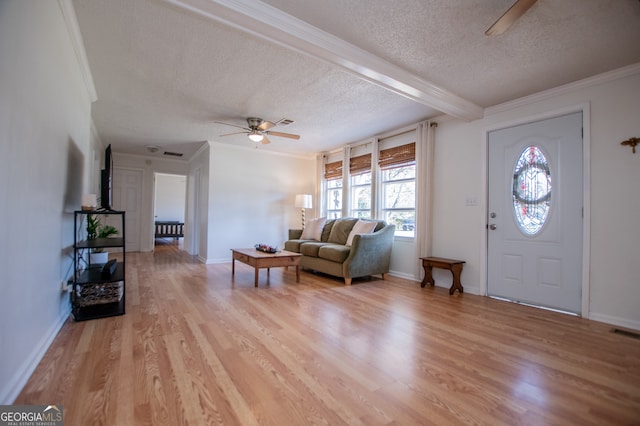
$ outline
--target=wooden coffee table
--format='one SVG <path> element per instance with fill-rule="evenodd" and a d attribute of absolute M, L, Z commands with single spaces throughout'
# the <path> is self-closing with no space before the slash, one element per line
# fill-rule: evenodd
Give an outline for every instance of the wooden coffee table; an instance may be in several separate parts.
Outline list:
<path fill-rule="evenodd" d="M 273 253 L 268 253 L 262 252 L 254 248 L 238 248 L 236 249 L 231 249 L 232 253 L 232 277 L 235 273 L 235 261 L 237 260 L 250 266 L 254 267 L 255 273 L 254 286 L 258 288 L 259 268 L 267 268 L 268 275 L 271 267 L 281 267 L 296 266 L 296 282 L 299 282 L 299 264 L 302 254 L 283 250 Z"/>

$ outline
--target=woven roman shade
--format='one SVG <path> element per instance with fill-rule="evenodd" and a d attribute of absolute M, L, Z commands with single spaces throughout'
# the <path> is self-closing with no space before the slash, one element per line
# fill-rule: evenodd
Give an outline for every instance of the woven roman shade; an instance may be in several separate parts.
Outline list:
<path fill-rule="evenodd" d="M 343 170 L 342 161 L 338 161 L 334 162 L 325 164 L 325 169 L 324 178 L 328 180 L 332 179 L 341 178 Z"/>
<path fill-rule="evenodd" d="M 350 158 L 350 162 L 349 169 L 351 175 L 357 175 L 370 172 L 371 170 L 371 162 L 372 157 L 370 153 L 367 154 Z"/>
<path fill-rule="evenodd" d="M 381 170 L 389 169 L 406 166 L 414 165 L 416 156 L 415 151 L 415 142 L 387 149 L 380 150 L 378 162 Z"/>

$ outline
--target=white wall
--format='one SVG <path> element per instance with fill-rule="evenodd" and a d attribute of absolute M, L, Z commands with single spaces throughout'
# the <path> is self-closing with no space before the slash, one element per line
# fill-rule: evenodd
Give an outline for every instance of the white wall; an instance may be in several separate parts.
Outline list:
<path fill-rule="evenodd" d="M 186 176 L 163 174 L 156 174 L 155 189 L 155 221 L 175 221 L 184 222 L 185 217 L 186 195 Z"/>
<path fill-rule="evenodd" d="M 417 280 L 419 279 L 422 268 L 419 263 L 417 243 L 417 238 L 407 238 L 395 237 L 393 242 L 390 266 L 390 275 L 396 276 L 412 280 Z"/>
<path fill-rule="evenodd" d="M 189 171 L 187 189 L 187 204 L 185 226 L 185 235 L 184 246 L 186 251 L 193 255 L 197 255 L 202 262 L 206 262 L 207 258 L 208 248 L 209 208 L 209 187 L 210 151 L 209 143 L 206 143 L 201 150 L 199 150 L 189 164 Z"/>
<path fill-rule="evenodd" d="M 61 281 L 72 274 L 73 211 L 80 208 L 82 193 L 96 188 L 89 178 L 96 175 L 93 169 L 94 157 L 90 109 L 94 90 L 81 69 L 82 59 L 77 57 L 65 19 L 75 19 L 64 6 L 66 2 L 44 1 L 5 1 L 0 7 L 0 239 L 3 243 L 0 255 L 0 349 L 0 404 L 12 403 L 69 314 L 69 294 L 61 292 Z"/>
<path fill-rule="evenodd" d="M 640 137 L 640 66 L 635 66 L 562 88 L 490 109 L 483 119 L 468 123 L 453 120 L 440 122 L 436 132 L 435 161 L 434 254 L 439 256 L 466 259 L 466 264 L 461 278 L 466 292 L 481 293 L 486 286 L 484 258 L 486 203 L 486 130 L 504 127 L 539 118 L 554 112 L 580 108 L 586 104 L 590 119 L 586 128 L 590 151 L 590 210 L 590 249 L 588 314 L 590 318 L 640 330 L 640 234 L 638 222 L 640 215 L 640 151 L 633 156 L 630 147 L 621 147 L 620 142 L 631 137 Z M 467 197 L 476 197 L 479 202 L 477 206 L 464 206 Z M 434 271 L 434 279 L 451 280 L 443 272 Z"/>
<path fill-rule="evenodd" d="M 211 143 L 209 152 L 210 164 L 209 176 L 208 249 L 206 261 L 210 263 L 230 261 L 231 255 L 230 248 L 250 247 L 261 242 L 282 247 L 288 235 L 288 228 L 300 228 L 300 210 L 294 206 L 295 195 L 299 193 L 315 194 L 316 180 L 316 162 L 315 158 L 277 154 L 264 149 L 253 149 L 239 148 L 227 144 Z M 308 212 L 308 219 L 315 217 L 314 209 Z"/>

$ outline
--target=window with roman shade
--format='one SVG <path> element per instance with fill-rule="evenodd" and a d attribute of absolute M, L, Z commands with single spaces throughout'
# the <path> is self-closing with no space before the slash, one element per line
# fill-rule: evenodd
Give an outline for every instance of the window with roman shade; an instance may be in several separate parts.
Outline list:
<path fill-rule="evenodd" d="M 334 161 L 336 162 L 326 163 L 325 168 L 324 178 L 328 180 L 333 179 L 342 178 L 342 172 L 343 170 L 342 161 Z"/>
<path fill-rule="evenodd" d="M 349 168 L 351 176 L 369 172 L 371 171 L 371 159 L 372 157 L 370 153 L 368 154 L 362 155 L 355 157 L 350 158 L 350 164 Z"/>
<path fill-rule="evenodd" d="M 343 176 L 343 163 L 340 159 L 340 161 L 329 162 L 325 164 L 324 179 L 325 177 L 325 196 L 327 212 L 327 218 L 338 218 L 342 217 L 342 202 Z"/>
<path fill-rule="evenodd" d="M 372 155 L 369 153 L 350 158 L 349 172 L 350 178 L 350 216 L 356 217 L 360 219 L 371 219 L 372 201 Z"/>
<path fill-rule="evenodd" d="M 346 216 L 364 219 L 379 219 L 396 226 L 396 237 L 415 237 L 417 195 L 416 190 L 417 167 L 416 162 L 416 142 L 418 135 L 417 128 L 409 128 L 373 140 L 346 146 L 325 155 L 323 187 L 324 207 L 327 218 L 336 218 Z"/>
<path fill-rule="evenodd" d="M 415 151 L 415 142 L 412 143 L 380 150 L 378 163 L 381 170 L 415 165 L 415 160 L 416 156 Z"/>
<path fill-rule="evenodd" d="M 380 150 L 378 163 L 381 173 L 382 204 L 381 208 L 384 220 L 388 223 L 396 225 L 396 235 L 413 237 L 415 233 L 416 179 L 416 163 L 415 142 Z"/>

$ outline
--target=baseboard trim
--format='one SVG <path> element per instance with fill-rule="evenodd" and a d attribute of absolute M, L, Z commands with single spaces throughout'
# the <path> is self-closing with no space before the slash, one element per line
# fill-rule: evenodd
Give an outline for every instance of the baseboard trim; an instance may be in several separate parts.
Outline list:
<path fill-rule="evenodd" d="M 592 310 L 589 314 L 589 319 L 592 320 L 609 324 L 640 331 L 640 321 L 631 320 L 624 318 L 617 317 L 604 314 L 596 313 L 595 314 Z"/>
<path fill-rule="evenodd" d="M 69 316 L 69 311 L 65 311 L 50 328 L 43 338 L 29 357 L 27 357 L 23 365 L 19 368 L 11 379 L 4 385 L 0 391 L 0 405 L 12 405 L 37 367 Z"/>
<path fill-rule="evenodd" d="M 396 271 L 390 271 L 388 275 L 392 276 L 405 279 L 419 283 L 421 283 L 421 279 L 416 277 L 413 275 Z M 464 293 L 474 294 L 475 295 L 484 296 L 480 291 L 479 287 L 475 286 L 466 286 L 463 282 Z M 450 280 L 448 284 L 440 285 L 436 281 L 436 287 L 448 288 L 450 287 Z M 449 279 L 451 278 L 449 275 Z"/>
<path fill-rule="evenodd" d="M 232 259 L 228 258 L 226 259 L 220 258 L 215 258 L 211 259 L 202 257 L 201 256 L 197 256 L 198 261 L 205 264 L 215 264 L 230 263 Z"/>
<path fill-rule="evenodd" d="M 230 263 L 232 259 L 230 258 L 220 258 L 206 259 L 202 258 L 198 257 L 202 263 L 209 264 L 219 264 Z"/>
<path fill-rule="evenodd" d="M 389 271 L 388 275 L 417 282 L 418 282 L 422 281 L 414 276 L 414 275 L 396 271 Z"/>

